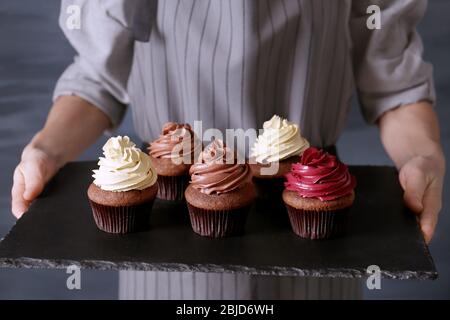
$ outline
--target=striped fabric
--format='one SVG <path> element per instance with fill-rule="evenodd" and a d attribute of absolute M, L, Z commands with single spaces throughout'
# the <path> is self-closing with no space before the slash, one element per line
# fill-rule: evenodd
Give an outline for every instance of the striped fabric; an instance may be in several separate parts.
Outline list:
<path fill-rule="evenodd" d="M 135 43 L 134 62 L 130 82 L 130 95 L 137 132 L 145 139 L 157 136 L 162 123 L 170 120 L 191 122 L 202 119 L 204 128 L 260 128 L 262 123 L 274 114 L 278 114 L 300 123 L 304 134 L 317 145 L 332 145 L 342 128 L 342 121 L 335 121 L 345 116 L 353 87 L 347 23 L 350 12 L 349 1 L 286 1 L 236 1 L 230 0 L 220 1 L 176 0 L 159 2 L 157 9 L 157 16 L 148 42 Z M 145 113 L 151 113 L 150 117 L 141 117 Z"/>
<path fill-rule="evenodd" d="M 426 9 L 426 0 L 401 1 L 339 0 L 140 0 L 105 0 L 101 1 L 63 0 L 60 24 L 70 42 L 78 52 L 76 60 L 63 74 L 57 84 L 54 96 L 73 94 L 83 97 L 105 112 L 115 126 L 119 124 L 127 104 L 131 103 L 136 131 L 143 141 L 149 141 L 157 137 L 163 123 L 169 121 L 186 122 L 203 121 L 203 129 L 258 128 L 275 113 L 300 124 L 303 134 L 316 146 L 334 145 L 342 131 L 355 83 L 361 101 L 364 115 L 369 122 L 373 122 L 385 111 L 397 106 L 422 100 L 435 100 L 431 66 L 422 60 L 422 44 L 415 28 Z M 367 16 L 366 9 L 373 2 L 382 8 L 382 29 L 370 31 L 366 26 Z M 81 30 L 67 29 L 67 5 L 81 5 L 82 19 Z"/>
<path fill-rule="evenodd" d="M 278 300 L 337 299 L 362 299 L 362 281 L 358 279 L 317 278 L 262 276 L 253 276 L 244 274 L 218 273 L 146 271 L 119 271 L 119 300 L 165 300 L 180 299 L 189 300 L 193 299 L 212 300 L 246 300 L 253 299 L 257 300 L 270 299 Z"/>

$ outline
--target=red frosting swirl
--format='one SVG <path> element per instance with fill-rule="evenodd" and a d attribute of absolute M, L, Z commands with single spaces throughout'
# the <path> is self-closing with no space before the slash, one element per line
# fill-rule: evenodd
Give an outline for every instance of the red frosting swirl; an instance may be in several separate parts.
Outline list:
<path fill-rule="evenodd" d="M 247 163 L 239 164 L 234 153 L 230 148 L 226 147 L 223 141 L 217 139 L 207 146 L 200 155 L 197 163 L 191 166 L 190 170 L 191 178 L 191 186 L 206 194 L 222 194 L 236 189 L 251 181 L 251 173 Z"/>
<path fill-rule="evenodd" d="M 334 156 L 329 154 L 322 150 L 311 147 L 304 151 L 301 157 L 300 162 L 292 165 L 291 170 L 286 176 L 287 182 L 285 182 L 286 189 L 297 192 L 299 196 L 307 198 L 317 198 L 323 201 L 333 200 L 350 194 L 356 186 L 356 179 L 350 174 L 346 165 L 342 163 Z"/>

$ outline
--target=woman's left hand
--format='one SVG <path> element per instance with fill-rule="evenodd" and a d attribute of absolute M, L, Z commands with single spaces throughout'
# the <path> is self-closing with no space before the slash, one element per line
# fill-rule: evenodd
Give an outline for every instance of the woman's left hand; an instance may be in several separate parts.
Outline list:
<path fill-rule="evenodd" d="M 442 197 L 443 183 L 445 171 L 445 159 L 438 154 L 433 156 L 416 156 L 405 163 L 401 168 L 399 174 L 399 178 L 401 185 L 404 190 L 404 199 L 405 203 L 412 211 L 418 215 L 418 220 L 426 242 L 429 243 L 433 236 L 438 219 L 439 213 L 442 206 Z"/>

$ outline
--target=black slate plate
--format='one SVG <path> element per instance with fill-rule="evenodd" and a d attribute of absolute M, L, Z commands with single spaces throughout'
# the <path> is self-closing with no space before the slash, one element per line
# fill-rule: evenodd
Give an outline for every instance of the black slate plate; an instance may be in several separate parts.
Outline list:
<path fill-rule="evenodd" d="M 106 269 L 163 270 L 185 271 L 238 272 L 257 274 L 343 277 L 356 277 L 365 276 L 368 265 L 378 265 L 385 277 L 405 279 L 413 278 L 434 279 L 437 275 L 433 262 L 414 217 L 402 204 L 402 193 L 395 168 L 360 166 L 350 168 L 357 179 L 356 200 L 351 210 L 348 234 L 343 237 L 330 240 L 313 241 L 301 239 L 292 233 L 283 206 L 258 202 L 250 214 L 245 236 L 222 239 L 203 238 L 192 232 L 185 204 L 165 201 L 156 201 L 151 218 L 151 230 L 130 235 L 112 235 L 99 231 L 95 226 L 85 192 L 91 180 L 91 169 L 96 166 L 95 162 L 68 163 L 53 180 L 39 199 L 33 203 L 28 213 L 23 216 L 0 244 L 0 267 L 39 267 L 62 268 L 75 264 L 85 268 Z"/>

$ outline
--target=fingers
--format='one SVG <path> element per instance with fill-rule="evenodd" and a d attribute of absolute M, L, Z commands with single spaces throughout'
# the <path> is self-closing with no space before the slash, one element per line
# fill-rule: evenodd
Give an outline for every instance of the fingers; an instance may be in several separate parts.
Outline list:
<path fill-rule="evenodd" d="M 58 169 L 58 164 L 56 160 L 48 156 L 44 151 L 28 145 L 24 150 L 22 154 L 22 160 L 15 170 L 13 180 L 13 186 L 11 191 L 12 199 L 12 213 L 19 219 L 27 209 L 32 201 L 42 192 L 47 181 L 55 174 Z"/>
<path fill-rule="evenodd" d="M 406 165 L 400 172 L 400 182 L 404 190 L 404 199 L 405 203 L 411 210 L 417 214 L 421 213 L 424 209 L 423 199 L 425 191 L 427 187 L 427 179 L 423 171 L 416 167 Z"/>
<path fill-rule="evenodd" d="M 28 201 L 34 200 L 43 190 L 45 182 L 43 172 L 38 163 L 34 162 L 27 161 L 22 163 L 21 167 L 22 175 L 27 178 L 24 179 L 25 185 L 25 189 L 23 193 L 23 198 Z"/>
<path fill-rule="evenodd" d="M 19 218 L 27 211 L 30 204 L 43 190 L 45 182 L 43 171 L 38 161 L 22 161 L 15 170 L 13 178 L 13 185 L 11 193 L 12 197 L 12 212 L 15 217 Z"/>
<path fill-rule="evenodd" d="M 438 220 L 438 216 L 441 209 L 442 203 L 443 174 L 442 169 L 419 158 L 412 161 L 404 165 L 400 172 L 400 182 L 404 190 L 404 199 L 407 206 L 417 214 L 419 214 L 418 219 L 422 232 L 427 243 L 431 242 Z"/>
<path fill-rule="evenodd" d="M 12 197 L 12 213 L 16 218 L 20 218 L 27 209 L 29 205 L 29 201 L 25 200 L 23 196 L 25 190 L 25 186 L 24 177 L 21 171 L 19 165 L 14 172 L 13 181 L 13 185 L 11 193 Z"/>
<path fill-rule="evenodd" d="M 438 220 L 439 213 L 442 205 L 441 198 L 442 189 L 438 186 L 434 185 L 437 183 L 433 183 L 426 191 L 423 199 L 423 203 L 424 209 L 420 215 L 419 220 L 422 232 L 424 236 L 426 243 L 430 242 L 433 236 Z"/>

